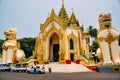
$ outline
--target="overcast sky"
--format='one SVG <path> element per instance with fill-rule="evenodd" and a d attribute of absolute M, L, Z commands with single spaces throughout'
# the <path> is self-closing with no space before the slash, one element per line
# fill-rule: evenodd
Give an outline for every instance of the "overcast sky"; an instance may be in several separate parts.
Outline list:
<path fill-rule="evenodd" d="M 17 32 L 17 38 L 30 37 L 36 37 L 40 31 L 40 23 L 42 23 L 45 21 L 52 9 L 53 7 L 54 9 L 56 14 L 58 14 L 62 5 L 62 0 L 0 0 L 0 39 L 5 39 L 4 36 L 4 31 L 10 28 L 15 27 L 16 27 L 18 31 Z M 85 28 L 88 28 L 89 25 L 96 27 L 94 28 L 99 28 L 98 22 L 98 18 L 99 14 L 103 12 L 107 13 L 110 12 L 112 16 L 112 24 L 119 32 L 120 34 L 120 0 L 64 0 L 64 4 L 67 12 L 70 17 L 73 8 L 74 14 L 75 12 L 76 17 L 79 21 L 80 24 L 84 24 Z"/>

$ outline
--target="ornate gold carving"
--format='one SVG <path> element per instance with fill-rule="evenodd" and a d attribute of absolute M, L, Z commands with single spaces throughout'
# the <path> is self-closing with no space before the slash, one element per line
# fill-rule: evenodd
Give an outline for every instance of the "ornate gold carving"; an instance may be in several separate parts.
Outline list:
<path fill-rule="evenodd" d="M 74 39 L 76 43 L 77 37 L 74 35 L 73 30 L 70 35 L 68 37 L 69 41 L 72 37 L 73 41 Z"/>
<path fill-rule="evenodd" d="M 109 43 L 113 42 L 116 38 L 117 37 L 112 37 L 114 36 L 110 33 L 106 36 L 108 37 L 104 40 Z"/>
<path fill-rule="evenodd" d="M 118 36 L 114 37 L 113 36 L 110 32 L 107 36 L 107 38 L 102 37 L 98 38 L 98 41 L 101 42 L 104 40 L 106 42 L 110 43 L 116 40 L 117 38 L 118 40 Z"/>
<path fill-rule="evenodd" d="M 43 58 L 44 56 L 41 52 L 40 57 L 40 61 L 43 61 Z"/>
<path fill-rule="evenodd" d="M 64 51 L 60 51 L 60 55 L 59 53 L 60 57 L 60 60 L 64 60 L 65 55 Z"/>
<path fill-rule="evenodd" d="M 10 49 L 15 49 L 13 48 L 17 47 L 12 45 L 6 46 L 4 44 L 3 49 L 6 50 L 9 48 Z"/>
<path fill-rule="evenodd" d="M 20 49 L 20 42 L 17 42 L 17 48 Z"/>
<path fill-rule="evenodd" d="M 49 24 L 50 23 L 53 21 L 57 22 L 63 29 L 66 29 L 65 23 L 55 14 L 54 9 L 52 9 L 50 17 L 47 18 L 44 24 L 41 25 L 41 28 L 43 32 L 44 30 Z"/>
<path fill-rule="evenodd" d="M 55 26 L 53 21 L 50 28 L 48 31 L 48 33 L 47 31 L 45 36 L 49 36 L 47 35 L 49 34 L 53 31 L 57 33 L 60 39 L 61 39 L 62 35 L 61 37 L 61 30 L 58 30 Z"/>
<path fill-rule="evenodd" d="M 4 45 L 3 48 L 3 50 L 7 50 L 8 48 L 8 47 Z"/>
<path fill-rule="evenodd" d="M 111 14 L 110 13 L 106 14 L 102 13 L 102 15 L 101 13 L 98 19 L 100 27 L 100 29 L 106 29 L 106 26 L 104 25 L 109 25 L 109 27 L 113 27 L 111 25 Z"/>

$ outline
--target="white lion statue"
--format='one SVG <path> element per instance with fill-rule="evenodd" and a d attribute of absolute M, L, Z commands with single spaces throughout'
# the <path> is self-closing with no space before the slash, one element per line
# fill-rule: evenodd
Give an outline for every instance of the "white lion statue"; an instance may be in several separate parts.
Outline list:
<path fill-rule="evenodd" d="M 7 30 L 4 32 L 6 39 L 4 43 L 3 44 L 3 63 L 10 63 L 15 64 L 13 63 L 18 63 L 22 62 L 23 59 L 25 59 L 25 55 L 23 50 L 20 49 L 20 44 L 21 43 L 17 42 L 16 37 L 16 32 L 17 32 L 16 28 L 12 28 L 8 30 Z"/>
<path fill-rule="evenodd" d="M 98 56 L 102 64 L 106 65 L 119 64 L 120 64 L 120 56 L 119 43 L 118 45 L 119 39 L 119 34 L 117 30 L 111 25 L 111 16 L 110 12 L 109 14 L 105 14 L 103 13 L 99 16 L 99 20 L 98 18 L 100 29 L 98 30 L 97 37 L 97 38 L 99 45 L 100 48 L 98 49 L 96 53 L 97 53 L 96 55 Z"/>

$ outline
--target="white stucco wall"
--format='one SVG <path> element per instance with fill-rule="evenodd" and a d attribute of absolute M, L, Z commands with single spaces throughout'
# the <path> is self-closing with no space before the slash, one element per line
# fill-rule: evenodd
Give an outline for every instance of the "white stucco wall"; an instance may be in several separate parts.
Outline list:
<path fill-rule="evenodd" d="M 61 27 L 55 20 L 54 22 L 55 26 L 58 30 L 62 28 Z"/>
<path fill-rule="evenodd" d="M 67 36 L 68 36 L 72 33 L 76 36 L 74 37 L 78 37 L 78 30 L 77 30 L 73 28 L 67 28 L 66 31 Z"/>
<path fill-rule="evenodd" d="M 46 32 L 48 32 L 51 26 L 51 23 L 49 23 L 47 27 L 45 29 Z"/>
<path fill-rule="evenodd" d="M 54 23 L 55 27 L 55 28 L 59 30 L 61 27 L 56 21 L 51 21 L 53 22 L 49 23 L 47 27 L 45 29 L 46 32 L 48 32 L 52 26 L 52 23 Z"/>

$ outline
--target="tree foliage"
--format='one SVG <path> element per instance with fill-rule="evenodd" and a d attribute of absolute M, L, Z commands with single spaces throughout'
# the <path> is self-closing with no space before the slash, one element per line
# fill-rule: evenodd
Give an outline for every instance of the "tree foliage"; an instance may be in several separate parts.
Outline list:
<path fill-rule="evenodd" d="M 96 52 L 96 51 L 99 47 L 99 45 L 97 41 L 95 39 L 93 42 L 92 40 L 92 45 L 90 47 L 90 51 L 92 52 Z"/>
<path fill-rule="evenodd" d="M 92 27 L 94 26 L 89 26 L 88 31 L 89 29 L 90 36 L 95 38 L 96 40 L 97 36 L 97 29 L 95 28 Z"/>
<path fill-rule="evenodd" d="M 0 39 L 0 54 L 2 54 L 2 47 L 4 40 Z"/>
<path fill-rule="evenodd" d="M 95 38 L 94 39 L 92 42 L 92 44 L 89 48 L 91 52 L 96 52 L 96 50 L 97 50 L 99 46 L 97 40 L 97 29 L 95 28 L 92 27 L 94 26 L 89 26 L 89 28 L 88 28 L 91 38 Z"/>

